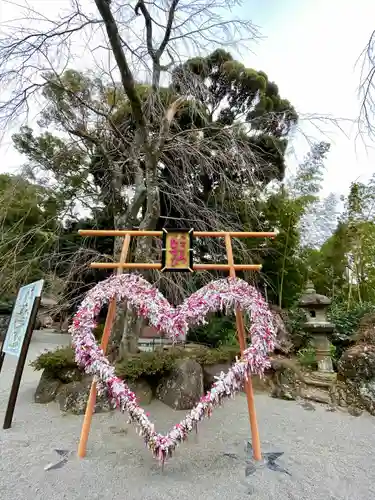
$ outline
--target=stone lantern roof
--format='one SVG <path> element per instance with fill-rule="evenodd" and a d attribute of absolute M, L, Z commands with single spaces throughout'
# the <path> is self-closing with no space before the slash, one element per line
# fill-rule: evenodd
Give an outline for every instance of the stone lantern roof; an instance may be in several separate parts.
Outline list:
<path fill-rule="evenodd" d="M 324 334 L 333 332 L 334 327 L 327 318 L 327 309 L 331 302 L 329 298 L 323 295 L 317 294 L 312 283 L 309 282 L 304 293 L 301 297 L 299 303 L 299 307 L 305 310 L 306 320 L 304 324 L 304 329 L 313 335 Z"/>
<path fill-rule="evenodd" d="M 308 281 L 306 288 L 299 301 L 299 306 L 302 308 L 306 308 L 317 309 L 324 308 L 328 307 L 331 303 L 331 299 L 323 295 L 317 294 L 312 283 Z"/>

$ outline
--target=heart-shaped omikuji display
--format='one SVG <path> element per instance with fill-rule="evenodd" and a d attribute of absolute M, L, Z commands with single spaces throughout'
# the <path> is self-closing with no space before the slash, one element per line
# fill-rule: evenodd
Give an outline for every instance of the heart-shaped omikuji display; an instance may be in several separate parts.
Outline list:
<path fill-rule="evenodd" d="M 267 304 L 259 292 L 243 280 L 236 278 L 223 279 L 211 282 L 193 294 L 176 308 L 172 307 L 158 289 L 136 274 L 125 274 L 111 277 L 97 284 L 86 296 L 74 318 L 70 330 L 72 335 L 76 361 L 87 373 L 95 376 L 99 391 L 105 391 L 113 404 L 129 414 L 131 421 L 136 423 L 139 433 L 154 456 L 164 462 L 172 453 L 178 444 L 183 441 L 204 417 L 212 414 L 213 408 L 220 404 L 224 398 L 232 397 L 236 392 L 240 391 L 249 374 L 263 374 L 265 368 L 270 366 L 268 355 L 274 349 L 275 335 L 272 316 Z M 97 344 L 92 330 L 96 327 L 96 318 L 104 304 L 113 299 L 126 302 L 128 306 L 140 316 L 148 319 L 150 325 L 174 339 L 184 340 L 190 326 L 206 323 L 207 316 L 211 313 L 224 310 L 228 313 L 238 308 L 251 318 L 251 326 L 248 332 L 252 342 L 240 358 L 235 362 L 226 374 L 221 373 L 211 389 L 197 404 L 179 424 L 175 425 L 167 435 L 162 435 L 156 432 L 144 409 L 137 404 L 136 396 L 122 380 L 115 375 L 115 370 Z"/>

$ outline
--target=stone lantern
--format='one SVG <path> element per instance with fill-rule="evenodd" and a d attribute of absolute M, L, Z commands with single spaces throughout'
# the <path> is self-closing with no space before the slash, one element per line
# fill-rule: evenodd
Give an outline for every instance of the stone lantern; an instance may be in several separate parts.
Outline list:
<path fill-rule="evenodd" d="M 329 298 L 323 295 L 317 294 L 312 283 L 309 282 L 304 293 L 300 298 L 299 305 L 304 311 L 306 316 L 306 321 L 303 327 L 306 332 L 311 335 L 313 341 L 313 345 L 316 351 L 316 356 L 318 364 L 318 372 L 314 372 L 314 376 L 320 379 L 332 380 L 335 376 L 333 368 L 330 349 L 331 349 L 331 343 L 328 337 L 333 333 L 334 325 L 329 322 L 327 318 L 327 309 L 331 302 Z"/>

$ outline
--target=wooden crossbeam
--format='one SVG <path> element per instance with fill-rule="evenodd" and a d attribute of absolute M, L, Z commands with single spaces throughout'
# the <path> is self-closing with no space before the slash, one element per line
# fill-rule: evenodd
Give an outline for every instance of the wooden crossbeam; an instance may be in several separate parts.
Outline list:
<path fill-rule="evenodd" d="M 95 262 L 90 264 L 90 268 L 103 269 L 145 269 L 162 270 L 162 264 L 156 263 L 107 263 Z M 232 267 L 228 264 L 193 264 L 193 270 L 197 271 L 208 270 L 229 271 L 233 267 L 237 271 L 243 270 L 252 271 L 257 271 L 261 270 L 262 265 L 254 264 L 234 264 Z"/>
<path fill-rule="evenodd" d="M 119 237 L 128 235 L 138 237 L 144 236 L 155 237 L 160 237 L 163 235 L 163 231 L 149 231 L 127 230 L 79 230 L 78 233 L 82 236 L 110 236 Z M 275 232 L 227 232 L 223 231 L 205 232 L 194 231 L 194 237 L 201 237 L 224 238 L 228 233 L 231 238 L 274 238 L 278 234 Z"/>

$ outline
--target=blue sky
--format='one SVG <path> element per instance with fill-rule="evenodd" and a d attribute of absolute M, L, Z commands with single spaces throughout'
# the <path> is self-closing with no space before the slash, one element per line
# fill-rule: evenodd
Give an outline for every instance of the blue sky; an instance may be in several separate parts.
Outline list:
<path fill-rule="evenodd" d="M 262 69 L 278 84 L 281 94 L 292 102 L 298 110 L 304 113 L 313 113 L 341 118 L 357 119 L 360 111 L 360 101 L 358 97 L 358 88 L 360 81 L 360 64 L 356 64 L 358 58 L 375 26 L 375 2 L 368 0 L 308 0 L 301 1 L 292 0 L 250 0 L 243 14 L 252 15 L 254 22 L 261 26 L 261 31 L 265 38 L 254 48 L 255 54 L 245 56 L 245 63 L 258 69 Z M 356 137 L 357 126 L 349 121 L 339 123 L 351 137 L 346 138 L 335 125 L 314 120 L 311 124 L 305 122 L 301 123 L 302 133 L 297 133 L 294 143 L 294 151 L 290 153 L 288 159 L 291 169 L 310 146 L 302 134 L 306 133 L 310 139 L 325 139 L 332 143 L 332 148 L 326 165 L 327 169 L 324 189 L 326 193 L 333 191 L 345 194 L 351 182 L 357 179 L 364 180 L 375 171 L 375 152 L 370 148 L 365 148 L 361 139 Z M 325 137 L 319 129 L 324 129 Z"/>
<path fill-rule="evenodd" d="M 360 68 L 355 69 L 355 63 L 375 26 L 375 4 L 374 0 L 294 0 L 246 0 L 245 7 L 237 8 L 236 13 L 251 19 L 258 26 L 264 38 L 251 45 L 248 51 L 242 51 L 241 60 L 248 66 L 265 71 L 278 85 L 282 96 L 289 99 L 299 112 L 353 119 L 358 118 L 360 105 L 357 95 L 360 78 Z M 333 143 L 327 164 L 326 180 L 324 186 L 325 194 L 331 191 L 346 193 L 351 182 L 357 179 L 364 180 L 375 171 L 375 153 L 371 148 L 366 151 L 361 140 L 355 141 L 356 126 L 348 121 L 340 122 L 351 137 L 347 138 L 332 124 L 315 120 L 311 123 L 303 121 L 292 142 L 293 147 L 288 156 L 289 168 L 291 172 L 309 149 L 309 140 L 326 139 Z M 1 170 L 14 170 L 23 162 L 21 157 L 11 149 L 8 136 L 1 149 L 2 159 Z M 57 7 L 64 5 L 64 0 L 32 0 L 30 4 L 42 5 L 44 14 L 53 16 Z M 7 17 L 16 17 L 17 11 L 8 4 L 6 8 Z M 4 19 L 5 8 L 0 6 L 0 17 Z M 328 136 L 322 136 L 321 128 Z"/>

